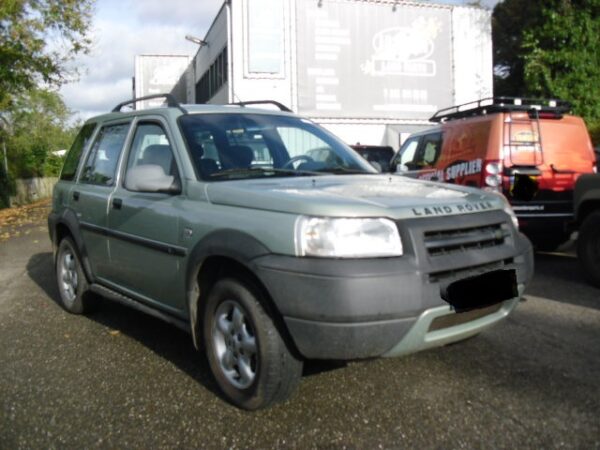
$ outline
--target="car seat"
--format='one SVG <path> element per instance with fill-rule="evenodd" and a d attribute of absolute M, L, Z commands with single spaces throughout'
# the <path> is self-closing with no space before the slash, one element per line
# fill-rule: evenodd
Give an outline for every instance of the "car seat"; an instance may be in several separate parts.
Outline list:
<path fill-rule="evenodd" d="M 147 146 L 144 151 L 141 163 L 145 165 L 157 165 L 163 168 L 165 175 L 172 175 L 174 169 L 173 160 L 173 156 L 169 145 L 157 144 Z"/>
<path fill-rule="evenodd" d="M 241 145 L 232 145 L 226 150 L 221 152 L 221 161 L 224 169 L 237 168 L 249 168 L 254 158 L 254 152 L 250 147 Z"/>

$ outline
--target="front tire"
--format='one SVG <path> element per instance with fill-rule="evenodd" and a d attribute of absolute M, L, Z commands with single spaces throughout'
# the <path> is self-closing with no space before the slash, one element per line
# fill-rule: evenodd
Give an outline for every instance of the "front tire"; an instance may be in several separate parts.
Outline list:
<path fill-rule="evenodd" d="M 208 360 L 213 374 L 221 390 L 232 403 L 247 410 L 256 410 L 287 399 L 300 381 L 303 363 L 293 355 L 277 328 L 274 317 L 268 313 L 259 291 L 250 283 L 244 283 L 232 278 L 218 280 L 208 296 L 204 313 L 203 331 Z"/>
<path fill-rule="evenodd" d="M 60 241 L 57 253 L 55 266 L 57 283 L 60 296 L 60 302 L 62 307 L 67 311 L 74 314 L 83 314 L 87 312 L 91 309 L 89 300 L 88 283 L 81 264 L 81 260 L 77 251 L 75 245 L 70 237 L 65 237 Z"/>
<path fill-rule="evenodd" d="M 578 258 L 582 266 L 584 274 L 588 281 L 595 286 L 600 288 L 600 210 L 590 214 L 584 221 L 580 229 L 577 244 L 577 250 Z"/>

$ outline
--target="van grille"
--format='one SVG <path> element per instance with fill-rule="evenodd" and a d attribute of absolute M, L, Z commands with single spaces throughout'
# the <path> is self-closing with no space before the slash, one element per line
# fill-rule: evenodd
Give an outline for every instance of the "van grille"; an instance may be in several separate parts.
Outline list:
<path fill-rule="evenodd" d="M 511 236 L 507 226 L 502 223 L 496 224 L 474 227 L 425 232 L 424 237 L 425 246 L 430 256 L 438 256 L 465 252 L 471 250 L 483 249 L 503 245 L 506 238 Z"/>

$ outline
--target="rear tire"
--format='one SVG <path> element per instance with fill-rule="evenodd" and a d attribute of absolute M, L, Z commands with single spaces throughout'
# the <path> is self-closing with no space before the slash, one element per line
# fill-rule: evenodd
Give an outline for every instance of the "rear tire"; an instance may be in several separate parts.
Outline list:
<path fill-rule="evenodd" d="M 585 277 L 593 285 L 600 288 L 600 210 L 590 214 L 584 221 L 580 229 L 577 244 L 577 250 L 578 258 L 582 266 Z"/>
<path fill-rule="evenodd" d="M 60 305 L 67 311 L 74 314 L 83 314 L 91 311 L 91 299 L 88 290 L 89 286 L 81 263 L 81 260 L 74 243 L 70 237 L 64 237 L 59 244 L 55 265 L 57 283 L 60 296 Z"/>
<path fill-rule="evenodd" d="M 303 363 L 299 358 L 295 357 L 276 327 L 273 316 L 268 313 L 259 291 L 250 283 L 245 283 L 232 278 L 223 278 L 215 284 L 208 296 L 204 313 L 203 328 L 205 346 L 211 370 L 221 390 L 232 403 L 247 410 L 254 410 L 287 400 L 300 381 Z"/>

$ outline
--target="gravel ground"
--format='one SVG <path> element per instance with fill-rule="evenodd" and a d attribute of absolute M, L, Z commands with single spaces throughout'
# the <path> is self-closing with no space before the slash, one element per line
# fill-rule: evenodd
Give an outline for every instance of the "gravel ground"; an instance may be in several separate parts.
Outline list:
<path fill-rule="evenodd" d="M 53 276 L 51 248 L 43 221 L 45 205 L 39 205 L 24 219 L 7 227 L 0 215 L 0 236 L 10 234 L 0 241 L 0 396 L 0 449 L 69 448 L 426 448 L 600 448 L 600 291 L 584 283 L 576 261 L 570 252 L 538 255 L 535 279 L 515 313 L 500 325 L 466 342 L 397 359 L 382 359 L 345 364 L 308 362 L 301 385 L 291 400 L 268 410 L 251 413 L 239 410 L 222 400 L 203 355 L 195 351 L 188 335 L 155 319 L 106 301 L 89 317 L 74 316 L 63 311 L 56 303 L 58 296 Z"/>

